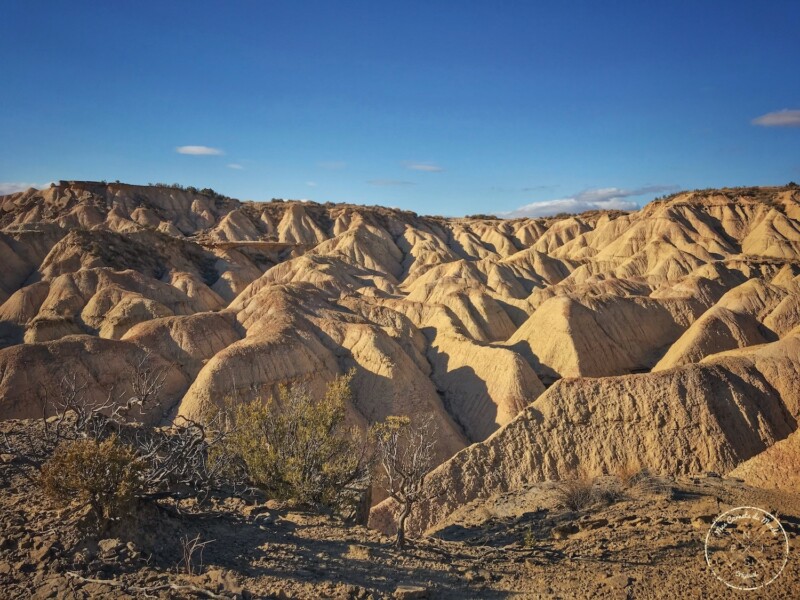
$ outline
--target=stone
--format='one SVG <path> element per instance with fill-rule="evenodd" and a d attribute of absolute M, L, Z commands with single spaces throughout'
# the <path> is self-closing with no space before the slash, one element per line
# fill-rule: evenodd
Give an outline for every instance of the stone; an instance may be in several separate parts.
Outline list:
<path fill-rule="evenodd" d="M 579 529 L 578 525 L 574 523 L 565 523 L 553 527 L 551 534 L 554 539 L 561 540 L 566 539 L 572 535 L 578 533 Z"/>
<path fill-rule="evenodd" d="M 629 586 L 634 580 L 633 578 L 627 575 L 623 574 L 615 574 L 617 575 L 612 575 L 604 579 L 602 583 L 612 588 L 617 589 L 623 589 Z"/>
<path fill-rule="evenodd" d="M 396 588 L 393 597 L 397 600 L 420 600 L 429 598 L 429 596 L 427 588 L 421 586 L 407 585 L 401 585 Z"/>
<path fill-rule="evenodd" d="M 41 563 L 51 556 L 57 541 L 53 540 L 46 540 L 31 551 L 29 556 L 32 561 L 36 563 Z"/>
<path fill-rule="evenodd" d="M 608 526 L 609 522 L 608 519 L 601 518 L 599 519 L 587 520 L 581 524 L 581 529 L 588 530 L 593 530 Z"/>
<path fill-rule="evenodd" d="M 101 558 L 108 559 L 117 557 L 121 552 L 125 546 L 119 539 L 114 538 L 102 539 L 98 542 L 99 554 Z"/>
<path fill-rule="evenodd" d="M 464 575 L 465 580 L 469 583 L 478 583 L 491 580 L 492 576 L 490 572 L 484 569 L 471 569 L 466 571 Z"/>

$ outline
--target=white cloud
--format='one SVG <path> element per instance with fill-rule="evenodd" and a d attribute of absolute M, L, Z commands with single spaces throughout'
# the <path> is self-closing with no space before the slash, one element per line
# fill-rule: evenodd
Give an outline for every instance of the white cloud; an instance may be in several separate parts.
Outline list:
<path fill-rule="evenodd" d="M 432 163 L 427 163 L 407 162 L 403 164 L 405 164 L 406 168 L 413 170 L 427 172 L 441 172 L 445 170 L 442 167 Z"/>
<path fill-rule="evenodd" d="M 316 164 L 321 168 L 332 170 L 340 170 L 346 168 L 347 163 L 343 161 L 323 161 Z"/>
<path fill-rule="evenodd" d="M 784 110 L 765 114 L 753 120 L 752 124 L 761 126 L 774 127 L 800 127 L 800 110 Z"/>
<path fill-rule="evenodd" d="M 180 154 L 204 156 L 213 155 L 224 155 L 223 151 L 219 149 L 211 147 L 199 145 L 188 145 L 176 147 L 176 152 Z"/>
<path fill-rule="evenodd" d="M 317 185 L 317 183 L 313 181 L 307 181 L 306 184 L 307 186 L 312 187 L 316 187 Z"/>
<path fill-rule="evenodd" d="M 0 182 L 0 196 L 7 195 L 27 190 L 32 187 L 38 189 L 42 189 L 49 186 L 51 184 L 49 183 L 42 184 L 38 183 L 14 182 Z"/>
<path fill-rule="evenodd" d="M 244 170 L 244 166 L 240 164 L 236 163 L 229 163 L 227 166 L 228 168 L 236 170 Z"/>
<path fill-rule="evenodd" d="M 415 183 L 410 181 L 401 180 L 383 179 L 376 179 L 374 180 L 369 180 L 367 183 L 371 185 L 378 186 L 408 186 L 415 185 Z"/>
<path fill-rule="evenodd" d="M 564 212 L 569 213 L 579 213 L 594 210 L 635 210 L 639 209 L 639 204 L 629 198 L 653 194 L 658 194 L 677 190 L 679 186 L 669 185 L 655 185 L 632 189 L 616 188 L 618 187 L 588 189 L 569 197 L 533 202 L 512 211 L 498 214 L 507 217 L 538 217 L 549 216 Z"/>

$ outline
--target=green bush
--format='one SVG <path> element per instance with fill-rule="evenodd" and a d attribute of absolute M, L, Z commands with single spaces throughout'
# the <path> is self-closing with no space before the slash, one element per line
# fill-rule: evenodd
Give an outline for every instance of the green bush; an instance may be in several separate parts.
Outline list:
<path fill-rule="evenodd" d="M 523 547 L 527 549 L 533 549 L 536 545 L 536 538 L 532 530 L 531 525 L 528 525 L 523 538 Z"/>
<path fill-rule="evenodd" d="M 265 402 L 258 400 L 228 406 L 231 425 L 221 452 L 238 457 L 245 466 L 251 483 L 276 499 L 296 501 L 303 504 L 337 506 L 356 490 L 367 488 L 370 468 L 366 437 L 345 423 L 345 404 L 351 398 L 350 385 L 353 375 L 353 371 L 330 382 L 323 398 L 315 399 L 303 387 L 281 388 L 277 400 L 271 398 Z"/>
<path fill-rule="evenodd" d="M 90 439 L 82 439 L 65 442 L 58 447 L 49 461 L 44 464 L 41 471 L 41 483 L 46 495 L 60 504 L 66 505 L 77 499 L 90 505 L 97 519 L 103 521 L 123 516 L 131 507 L 141 489 L 145 466 L 137 458 L 133 450 L 119 441 L 115 435 L 101 442 Z"/>

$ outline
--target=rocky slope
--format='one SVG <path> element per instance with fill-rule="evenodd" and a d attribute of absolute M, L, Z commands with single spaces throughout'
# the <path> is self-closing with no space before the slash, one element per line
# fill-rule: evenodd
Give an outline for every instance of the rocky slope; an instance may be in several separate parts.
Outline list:
<path fill-rule="evenodd" d="M 565 510 L 553 483 L 532 483 L 517 490 L 467 504 L 446 519 L 429 538 L 414 540 L 404 552 L 392 547 L 390 538 L 375 530 L 347 524 L 334 517 L 296 510 L 259 496 L 214 494 L 201 506 L 195 498 L 142 503 L 124 520 L 112 522 L 98 532 L 83 508 L 54 506 L 28 478 L 36 471 L 25 461 L 25 441 L 40 438 L 41 420 L 0 422 L 0 433 L 9 435 L 14 454 L 0 453 L 0 585 L 3 598 L 213 598 L 239 600 L 252 598 L 341 599 L 582 598 L 731 598 L 732 591 L 712 573 L 703 558 L 704 541 L 714 519 L 723 511 L 746 503 L 768 507 L 779 516 L 792 548 L 796 548 L 800 526 L 800 495 L 750 487 L 734 479 L 714 477 L 683 478 L 661 482 L 658 489 L 629 490 L 610 504 L 601 502 L 577 511 Z M 793 550 L 780 576 L 766 587 L 742 594 L 755 599 L 796 598 L 800 589 L 800 555 Z M 186 564 L 182 541 L 195 539 L 207 545 Z"/>
<path fill-rule="evenodd" d="M 438 428 L 437 453 L 443 463 L 428 481 L 441 495 L 417 514 L 413 526 L 421 531 L 443 519 L 461 504 L 534 481 L 568 476 L 580 469 L 606 471 L 629 459 L 670 474 L 733 470 L 797 430 L 800 365 L 800 190 L 793 188 L 744 188 L 682 193 L 654 201 L 635 213 L 592 213 L 553 219 L 442 219 L 386 208 L 290 201 L 244 202 L 194 190 L 85 182 L 61 182 L 46 189 L 0 197 L 0 418 L 26 418 L 42 413 L 42 391 L 56 389 L 62 375 L 77 373 L 98 398 L 113 384 L 124 398 L 134 369 L 143 359 L 166 370 L 168 380 L 150 421 L 176 414 L 197 416 L 224 399 L 246 400 L 271 394 L 280 384 L 300 382 L 319 390 L 335 375 L 355 367 L 355 395 L 348 416 L 364 426 L 392 414 L 433 415 Z M 373 521 L 380 525 L 391 506 L 376 506 Z"/>

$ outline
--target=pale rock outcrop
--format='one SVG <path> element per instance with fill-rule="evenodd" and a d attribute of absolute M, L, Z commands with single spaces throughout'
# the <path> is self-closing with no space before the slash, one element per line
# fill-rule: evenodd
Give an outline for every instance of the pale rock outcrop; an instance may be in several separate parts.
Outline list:
<path fill-rule="evenodd" d="M 186 316 L 176 316 L 156 319 L 140 323 L 132 327 L 122 336 L 122 340 L 131 342 L 141 347 L 158 353 L 163 357 L 181 368 L 190 380 L 194 380 L 207 361 L 229 346 L 242 339 L 244 333 L 236 320 L 235 314 L 231 312 L 213 313 L 204 312 Z"/>
<path fill-rule="evenodd" d="M 800 431 L 795 431 L 786 438 L 777 442 L 759 454 L 741 464 L 728 474 L 728 476 L 743 479 L 746 484 L 751 486 L 779 490 L 793 494 L 797 494 L 800 489 Z"/>
<path fill-rule="evenodd" d="M 508 423 L 522 410 L 544 391 L 544 387 L 528 363 L 519 355 L 507 348 L 481 345 L 466 337 L 445 333 L 436 335 L 428 353 L 433 369 L 432 380 L 442 393 L 449 412 L 461 426 L 472 443 L 488 438 L 497 428 Z"/>
<path fill-rule="evenodd" d="M 764 326 L 775 333 L 780 337 L 784 336 L 794 329 L 800 326 L 800 293 L 794 293 L 786 295 L 783 299 L 763 321 Z"/>
<path fill-rule="evenodd" d="M 575 216 L 505 220 L 487 216 L 452 219 L 387 208 L 297 201 L 241 202 L 204 189 L 62 181 L 50 187 L 0 197 L 0 262 L 0 417 L 29 414 L 39 380 L 49 386 L 62 366 L 89 378 L 93 395 L 115 382 L 122 386 L 136 360 L 149 351 L 159 364 L 169 365 L 170 386 L 149 420 L 175 415 L 202 416 L 225 400 L 242 401 L 268 397 L 282 384 L 306 384 L 317 394 L 331 378 L 353 367 L 356 372 L 348 419 L 363 427 L 390 414 L 433 415 L 439 429 L 437 459 L 453 458 L 431 476 L 442 495 L 438 504 L 424 507 L 414 527 L 425 528 L 460 502 L 540 478 L 569 476 L 577 467 L 604 471 L 632 458 L 665 472 L 727 471 L 793 433 L 798 413 L 797 327 L 800 320 L 800 191 L 793 186 L 686 192 L 659 199 L 634 212 L 596 211 Z"/>
<path fill-rule="evenodd" d="M 240 210 L 234 210 L 223 217 L 212 233 L 212 237 L 220 241 L 253 241 L 260 239 L 260 234 L 255 225 L 248 217 L 245 213 Z"/>
<path fill-rule="evenodd" d="M 98 332 L 100 338 L 120 339 L 133 325 L 163 317 L 169 316 L 173 314 L 167 307 L 151 299 L 130 295 L 126 295 L 114 304 L 113 308 L 106 312 Z"/>
<path fill-rule="evenodd" d="M 280 222 L 277 227 L 277 231 L 278 237 L 281 242 L 285 242 L 303 244 L 317 244 L 329 238 L 325 233 L 309 216 L 303 207 L 302 203 L 293 202 L 288 205 Z"/>
<path fill-rule="evenodd" d="M 136 271 L 116 271 L 106 268 L 83 269 L 56 277 L 50 281 L 37 283 L 20 290 L 0 308 L 3 317 L 29 329 L 25 335 L 25 342 L 47 341 L 75 333 L 94 332 L 103 337 L 119 338 L 134 324 L 155 318 L 177 314 L 187 314 L 219 307 L 211 298 L 197 295 L 192 299 L 175 287 L 147 277 Z"/>
<path fill-rule="evenodd" d="M 800 380 L 800 331 L 788 338 L 748 353 L 723 354 L 708 362 L 650 374 L 592 379 L 563 379 L 549 389 L 516 418 L 485 441 L 467 448 L 429 474 L 426 485 L 433 499 L 420 505 L 410 519 L 411 530 L 421 532 L 431 527 L 463 504 L 499 492 L 518 489 L 530 482 L 574 477 L 581 470 L 594 474 L 610 473 L 629 464 L 638 464 L 657 472 L 676 474 L 699 473 L 708 470 L 725 473 L 791 434 L 796 428 L 800 410 L 800 399 L 796 394 Z M 386 501 L 372 509 L 371 524 L 390 532 L 392 501 Z"/>
<path fill-rule="evenodd" d="M 538 251 L 547 254 L 552 254 L 555 250 L 584 233 L 589 232 L 592 228 L 588 223 L 581 219 L 577 218 L 567 218 L 558 221 L 549 227 L 545 233 L 543 233 L 532 247 Z"/>
<path fill-rule="evenodd" d="M 507 341 L 507 345 L 528 356 L 539 374 L 551 380 L 560 377 L 588 376 L 597 377 L 649 370 L 704 308 L 692 300 L 659 300 L 641 297 L 598 296 L 581 300 L 568 296 L 557 296 L 542 303 L 531 316 Z"/>
<path fill-rule="evenodd" d="M 231 306 L 239 306 L 265 286 L 293 283 L 309 283 L 333 296 L 359 292 L 371 295 L 376 291 L 396 295 L 400 293 L 392 276 L 360 267 L 335 257 L 306 254 L 282 263 L 272 268 L 242 291 Z"/>
<path fill-rule="evenodd" d="M 777 335 L 764 324 L 765 319 L 781 302 L 787 293 L 783 290 L 757 279 L 752 279 L 724 294 L 719 302 L 700 317 L 674 344 L 653 369 L 660 370 L 698 362 L 706 356 L 726 350 L 760 344 L 777 339 Z"/>
<path fill-rule="evenodd" d="M 368 225 L 356 225 L 356 226 L 316 246 L 312 252 L 316 254 L 342 258 L 354 266 L 389 275 L 394 279 L 401 276 L 403 269 L 401 263 L 403 259 L 403 254 L 395 244 L 389 234 L 382 230 Z"/>

